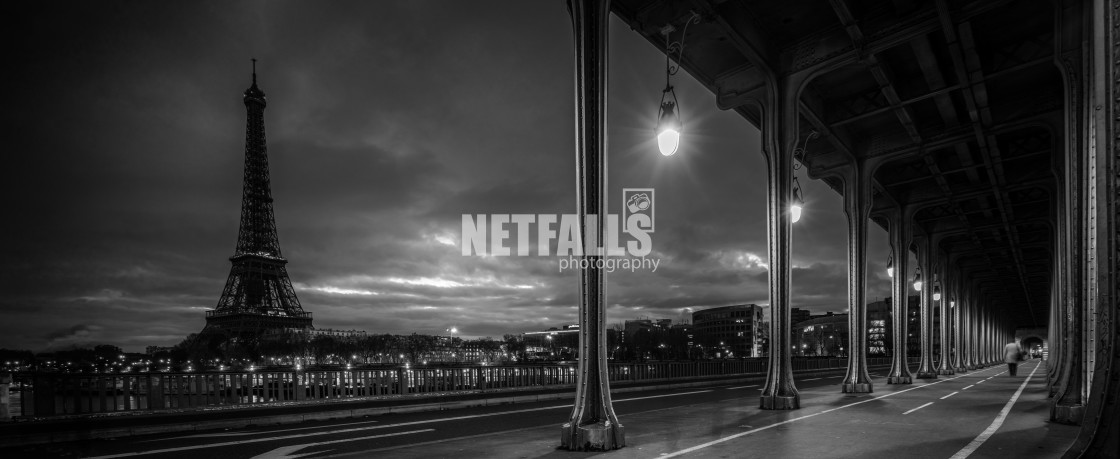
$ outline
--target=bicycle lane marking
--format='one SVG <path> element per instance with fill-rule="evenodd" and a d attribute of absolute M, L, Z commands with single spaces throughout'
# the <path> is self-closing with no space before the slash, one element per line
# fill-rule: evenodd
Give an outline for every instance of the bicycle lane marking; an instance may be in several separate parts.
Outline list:
<path fill-rule="evenodd" d="M 678 456 L 696 451 L 741 437 L 783 425 L 788 424 L 813 417 L 892 396 L 950 381 L 967 376 L 979 376 L 976 372 L 958 375 L 952 378 L 944 379 L 899 391 L 870 398 L 849 404 L 815 413 L 794 418 L 742 432 L 688 448 L 674 452 L 658 456 L 659 459 L 665 459 Z"/>
<path fill-rule="evenodd" d="M 979 435 L 963 448 L 951 457 L 951 459 L 962 459 L 966 458 L 974 452 L 988 440 L 1002 425 L 1011 409 L 1018 399 L 1037 370 L 1040 365 L 1038 363 L 1010 399 L 997 416 L 995 420 Z"/>

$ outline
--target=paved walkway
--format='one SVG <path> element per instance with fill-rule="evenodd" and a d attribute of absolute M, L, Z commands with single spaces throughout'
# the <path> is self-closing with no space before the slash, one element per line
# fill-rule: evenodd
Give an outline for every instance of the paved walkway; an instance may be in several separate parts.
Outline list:
<path fill-rule="evenodd" d="M 0 451 L 4 457 L 122 457 L 140 453 L 164 457 L 274 457 L 531 458 L 579 458 L 597 456 L 608 458 L 667 458 L 671 457 L 750 458 L 1044 458 L 1059 457 L 1073 440 L 1078 428 L 1048 423 L 1044 365 L 1032 360 L 1021 366 L 1019 376 L 1010 378 L 1002 366 L 900 386 L 887 386 L 881 372 L 874 380 L 875 394 L 847 395 L 838 393 L 839 376 L 805 376 L 797 379 L 804 408 L 792 411 L 761 411 L 757 407 L 760 382 L 615 394 L 615 407 L 625 428 L 628 446 L 617 451 L 584 453 L 558 450 L 560 425 L 572 408 L 568 399 L 423 413 L 410 413 L 288 425 L 133 437 L 111 441 L 86 441 Z"/>

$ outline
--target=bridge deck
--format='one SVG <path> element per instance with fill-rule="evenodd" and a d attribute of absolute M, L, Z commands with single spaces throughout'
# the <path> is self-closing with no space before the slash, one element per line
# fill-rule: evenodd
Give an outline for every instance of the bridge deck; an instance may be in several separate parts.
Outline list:
<path fill-rule="evenodd" d="M 974 446 L 972 457 L 1059 457 L 1075 437 L 1078 428 L 1049 423 L 1043 365 L 1037 360 L 1024 363 L 1017 378 L 1006 375 L 1006 367 L 998 366 L 904 386 L 886 386 L 883 371 L 874 376 L 875 394 L 846 395 L 837 392 L 839 376 L 807 377 L 798 381 L 804 408 L 796 411 L 764 411 L 757 409 L 759 383 L 615 394 L 615 405 L 627 433 L 628 447 L 608 453 L 577 453 L 558 450 L 559 425 L 571 409 L 568 401 L 553 401 L 424 413 L 411 413 L 293 425 L 260 427 L 203 433 L 197 432 L 40 446 L 1 451 L 5 457 L 37 456 L 61 454 L 108 458 L 130 453 L 152 453 L 166 457 L 283 457 L 370 456 L 427 458 L 436 457 L 581 457 L 604 454 L 616 458 L 647 457 L 732 457 L 736 458 L 885 457 L 947 458 Z M 982 443 L 976 441 L 986 430 L 994 432 Z M 1003 422 L 993 431 L 993 423 Z"/>

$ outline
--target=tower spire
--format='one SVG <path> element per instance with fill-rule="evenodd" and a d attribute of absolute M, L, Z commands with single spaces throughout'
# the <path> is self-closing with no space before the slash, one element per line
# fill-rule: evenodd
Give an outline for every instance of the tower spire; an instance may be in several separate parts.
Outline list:
<path fill-rule="evenodd" d="M 252 64 L 252 82 L 255 87 L 256 84 L 256 65 L 257 59 L 255 58 L 251 58 Z"/>

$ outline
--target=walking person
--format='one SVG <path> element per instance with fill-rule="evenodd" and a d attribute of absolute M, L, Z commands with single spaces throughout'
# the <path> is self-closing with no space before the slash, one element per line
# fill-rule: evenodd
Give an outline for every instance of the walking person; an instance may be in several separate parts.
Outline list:
<path fill-rule="evenodd" d="M 1005 361 L 1008 365 L 1009 375 L 1013 377 L 1017 375 L 1017 368 L 1020 361 L 1023 360 L 1023 351 L 1018 341 L 1015 341 L 1007 344 L 1004 349 Z"/>

